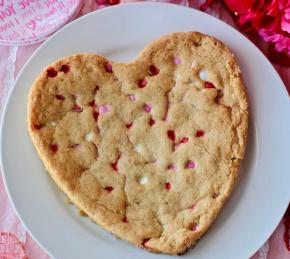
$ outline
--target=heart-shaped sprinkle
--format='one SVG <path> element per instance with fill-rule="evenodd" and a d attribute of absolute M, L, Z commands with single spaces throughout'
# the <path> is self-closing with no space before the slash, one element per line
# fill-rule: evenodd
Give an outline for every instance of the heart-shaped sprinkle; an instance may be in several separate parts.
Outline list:
<path fill-rule="evenodd" d="M 188 209 L 189 209 L 193 210 L 196 206 L 197 205 L 193 204 L 189 206 Z"/>
<path fill-rule="evenodd" d="M 192 161 L 190 160 L 186 162 L 185 167 L 187 169 L 191 169 L 195 168 L 195 163 Z"/>
<path fill-rule="evenodd" d="M 110 63 L 106 63 L 105 66 L 105 70 L 109 73 L 113 73 L 112 65 Z"/>
<path fill-rule="evenodd" d="M 144 106 L 143 107 L 145 112 L 149 113 L 151 111 L 152 107 L 150 104 L 144 104 Z"/>
<path fill-rule="evenodd" d="M 54 153 L 56 153 L 58 150 L 58 145 L 54 144 L 50 146 L 50 150 Z"/>
<path fill-rule="evenodd" d="M 60 70 L 61 72 L 68 73 L 70 69 L 71 68 L 67 65 L 66 64 L 62 65 L 62 66 Z"/>
<path fill-rule="evenodd" d="M 107 0 L 97 0 L 98 5 L 105 5 L 107 2 Z"/>
<path fill-rule="evenodd" d="M 113 167 L 113 170 L 118 172 L 118 162 L 121 156 L 119 155 L 116 161 L 112 163 L 111 164 L 112 169 Z"/>
<path fill-rule="evenodd" d="M 199 76 L 201 80 L 206 81 L 207 77 L 207 72 L 203 70 L 202 70 L 199 72 Z"/>
<path fill-rule="evenodd" d="M 182 137 L 184 138 L 181 138 L 179 142 L 184 144 L 185 143 L 186 143 L 190 140 L 186 137 Z"/>
<path fill-rule="evenodd" d="M 138 82 L 138 86 L 139 88 L 143 88 L 146 87 L 147 83 L 148 82 L 144 79 L 140 79 Z"/>
<path fill-rule="evenodd" d="M 151 127 L 152 126 L 156 123 L 155 122 L 151 117 L 148 123 Z"/>
<path fill-rule="evenodd" d="M 65 100 L 65 97 L 62 95 L 57 94 L 55 97 L 57 100 Z"/>
<path fill-rule="evenodd" d="M 145 248 L 146 247 L 146 243 L 151 239 L 148 238 L 146 238 L 142 241 L 141 246 L 141 247 Z"/>
<path fill-rule="evenodd" d="M 49 67 L 47 70 L 47 73 L 48 77 L 56 77 L 57 76 L 57 72 L 53 67 Z"/>
<path fill-rule="evenodd" d="M 116 5 L 120 3 L 120 0 L 108 0 L 109 4 L 112 5 Z"/>
<path fill-rule="evenodd" d="M 155 65 L 151 65 L 149 68 L 149 72 L 148 72 L 150 76 L 154 76 L 160 73 L 158 72 L 160 71 Z"/>
<path fill-rule="evenodd" d="M 203 130 L 197 130 L 196 133 L 196 137 L 201 137 L 205 134 Z"/>
<path fill-rule="evenodd" d="M 191 229 L 192 231 L 196 231 L 198 226 L 197 225 L 196 223 L 193 223 Z"/>
<path fill-rule="evenodd" d="M 39 130 L 44 126 L 40 124 L 35 124 L 35 123 L 31 125 L 31 128 L 34 130 Z"/>
<path fill-rule="evenodd" d="M 205 82 L 205 87 L 206 89 L 210 89 L 215 88 L 214 84 L 210 82 Z"/>
<path fill-rule="evenodd" d="M 168 182 L 165 183 L 165 188 L 169 191 L 172 187 L 172 185 Z"/>
<path fill-rule="evenodd" d="M 176 171 L 177 168 L 175 164 L 169 164 L 167 168 L 169 170 Z"/>
<path fill-rule="evenodd" d="M 106 105 L 101 105 L 99 108 L 99 110 L 100 114 L 104 114 L 109 112 L 110 110 L 110 108 Z"/>
<path fill-rule="evenodd" d="M 126 123 L 126 128 L 129 129 L 132 127 L 133 123 L 128 123 L 127 125 Z"/>
<path fill-rule="evenodd" d="M 109 193 L 113 191 L 115 189 L 111 186 L 108 186 L 103 189 Z"/>
<path fill-rule="evenodd" d="M 96 121 L 98 120 L 99 114 L 97 111 L 93 111 L 93 116 Z"/>
<path fill-rule="evenodd" d="M 128 220 L 126 216 L 122 219 L 123 224 L 124 223 L 128 223 Z"/>
<path fill-rule="evenodd" d="M 177 65 L 181 64 L 181 59 L 179 57 L 175 57 L 174 59 L 174 63 Z"/>
<path fill-rule="evenodd" d="M 168 130 L 167 133 L 168 138 L 169 138 L 173 141 L 175 141 L 175 134 L 174 130 Z"/>
<path fill-rule="evenodd" d="M 147 183 L 148 183 L 148 178 L 145 176 L 143 176 L 138 179 L 140 180 L 138 180 L 141 185 L 143 185 Z"/>
<path fill-rule="evenodd" d="M 99 89 L 100 89 L 98 85 L 97 85 L 94 90 L 94 94 L 98 93 L 96 92 L 99 91 Z"/>
<path fill-rule="evenodd" d="M 216 199 L 219 195 L 220 194 L 214 193 L 211 195 L 213 199 Z"/>
<path fill-rule="evenodd" d="M 94 107 L 92 108 L 96 108 L 95 100 L 93 98 L 93 100 L 89 102 L 89 106 Z"/>
<path fill-rule="evenodd" d="M 76 112 L 82 112 L 83 110 L 83 108 L 82 108 L 76 104 L 75 104 L 73 108 L 73 111 Z"/>
<path fill-rule="evenodd" d="M 129 99 L 132 101 L 136 101 L 136 96 L 134 94 L 130 94 L 129 96 L 128 94 Z"/>

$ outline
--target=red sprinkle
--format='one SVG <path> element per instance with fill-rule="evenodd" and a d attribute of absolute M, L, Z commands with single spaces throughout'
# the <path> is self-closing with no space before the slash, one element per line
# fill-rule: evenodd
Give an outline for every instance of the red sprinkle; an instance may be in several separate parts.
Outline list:
<path fill-rule="evenodd" d="M 108 186 L 103 189 L 109 193 L 113 191 L 115 189 L 113 187 L 109 186 Z"/>
<path fill-rule="evenodd" d="M 108 64 L 105 64 L 105 70 L 109 73 L 113 73 L 112 65 L 110 63 L 106 63 Z"/>
<path fill-rule="evenodd" d="M 146 238 L 142 241 L 141 246 L 142 247 L 144 247 L 142 248 L 146 247 L 146 243 L 150 240 L 150 238 Z"/>
<path fill-rule="evenodd" d="M 128 223 L 128 221 L 127 217 L 124 217 L 122 220 L 123 223 Z"/>
<path fill-rule="evenodd" d="M 58 146 L 55 144 L 54 144 L 50 146 L 51 151 L 54 153 L 56 153 L 58 150 Z"/>
<path fill-rule="evenodd" d="M 57 94 L 55 97 L 56 99 L 61 100 L 65 100 L 65 97 L 61 95 Z"/>
<path fill-rule="evenodd" d="M 89 102 L 89 106 L 90 106 L 94 108 L 96 107 L 95 102 L 95 100 L 93 100 Z"/>
<path fill-rule="evenodd" d="M 96 121 L 98 120 L 99 114 L 97 111 L 93 111 L 93 116 Z"/>
<path fill-rule="evenodd" d="M 48 77 L 53 77 L 57 76 L 57 72 L 53 67 L 49 67 L 47 70 L 47 73 Z"/>
<path fill-rule="evenodd" d="M 181 138 L 180 143 L 186 143 L 190 140 L 186 137 L 182 137 L 184 138 Z"/>
<path fill-rule="evenodd" d="M 172 130 L 168 130 L 167 132 L 167 136 L 173 141 L 175 141 L 175 132 Z"/>
<path fill-rule="evenodd" d="M 129 129 L 132 127 L 133 123 L 128 123 L 127 125 L 126 123 L 126 128 Z"/>
<path fill-rule="evenodd" d="M 168 181 L 166 184 L 165 182 L 165 188 L 168 190 L 170 190 L 172 186 L 171 185 Z"/>
<path fill-rule="evenodd" d="M 211 88 L 215 88 L 214 84 L 210 82 L 205 82 L 205 88 L 210 89 Z"/>
<path fill-rule="evenodd" d="M 32 126 L 31 126 L 33 130 L 40 130 L 43 126 L 44 125 L 36 124 L 32 124 Z"/>
<path fill-rule="evenodd" d="M 82 112 L 83 110 L 83 108 L 82 108 L 76 104 L 75 106 L 74 104 L 73 111 L 76 112 Z"/>
<path fill-rule="evenodd" d="M 144 79 L 140 79 L 138 82 L 138 86 L 139 88 L 143 88 L 146 87 L 147 83 L 148 82 Z"/>
<path fill-rule="evenodd" d="M 121 156 L 119 155 L 117 159 L 114 163 L 111 163 L 111 167 L 116 171 L 118 172 L 118 162 Z"/>
<path fill-rule="evenodd" d="M 120 3 L 120 0 L 108 0 L 109 4 L 111 5 L 115 5 Z"/>
<path fill-rule="evenodd" d="M 213 200 L 214 199 L 216 199 L 219 195 L 220 194 L 214 193 L 212 195 Z"/>
<path fill-rule="evenodd" d="M 188 209 L 192 209 L 193 210 L 196 206 L 197 205 L 193 204 L 189 206 Z"/>
<path fill-rule="evenodd" d="M 160 71 L 155 65 L 151 65 L 149 68 L 149 74 L 150 76 L 154 76 L 160 73 L 158 72 Z"/>
<path fill-rule="evenodd" d="M 197 130 L 196 135 L 196 137 L 201 137 L 205 134 L 203 130 Z"/>
<path fill-rule="evenodd" d="M 148 122 L 150 126 L 152 126 L 156 123 L 155 122 L 151 117 L 149 121 L 150 122 Z"/>
<path fill-rule="evenodd" d="M 63 64 L 60 70 L 61 71 L 65 73 L 69 72 L 70 68 L 68 65 L 64 64 L 64 66 Z"/>
<path fill-rule="evenodd" d="M 95 93 L 99 90 L 99 86 L 97 85 L 94 90 L 94 94 L 97 94 Z"/>

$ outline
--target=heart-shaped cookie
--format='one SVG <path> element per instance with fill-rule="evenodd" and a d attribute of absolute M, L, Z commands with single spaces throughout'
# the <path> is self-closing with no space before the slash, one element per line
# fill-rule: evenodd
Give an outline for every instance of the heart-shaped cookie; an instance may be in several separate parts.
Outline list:
<path fill-rule="evenodd" d="M 181 254 L 196 243 L 213 222 L 232 191 L 245 150 L 248 121 L 248 105 L 240 70 L 232 53 L 219 41 L 212 37 L 195 32 L 170 34 L 155 41 L 145 48 L 135 61 L 127 64 L 119 64 L 93 54 L 79 54 L 63 58 L 45 69 L 36 80 L 30 92 L 28 108 L 28 127 L 33 142 L 45 166 L 56 183 L 75 205 L 106 230 L 125 240 L 151 251 L 172 254 Z"/>

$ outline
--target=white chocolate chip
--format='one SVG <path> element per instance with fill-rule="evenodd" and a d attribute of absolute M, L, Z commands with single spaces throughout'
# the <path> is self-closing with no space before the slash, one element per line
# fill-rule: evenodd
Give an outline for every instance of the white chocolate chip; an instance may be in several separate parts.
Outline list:
<path fill-rule="evenodd" d="M 199 73 L 199 76 L 201 80 L 206 81 L 207 79 L 207 72 L 203 70 L 202 69 Z"/>
<path fill-rule="evenodd" d="M 94 133 L 92 132 L 90 132 L 86 134 L 85 137 L 86 141 L 93 141 L 94 137 Z"/>
<path fill-rule="evenodd" d="M 143 149 L 142 146 L 143 145 L 138 144 L 135 146 L 135 150 L 137 153 L 141 153 Z"/>
<path fill-rule="evenodd" d="M 148 182 L 148 178 L 145 176 L 143 176 L 139 178 L 139 183 L 142 185 L 146 184 Z"/>
<path fill-rule="evenodd" d="M 56 122 L 54 121 L 52 121 L 51 124 L 52 126 L 56 126 Z"/>

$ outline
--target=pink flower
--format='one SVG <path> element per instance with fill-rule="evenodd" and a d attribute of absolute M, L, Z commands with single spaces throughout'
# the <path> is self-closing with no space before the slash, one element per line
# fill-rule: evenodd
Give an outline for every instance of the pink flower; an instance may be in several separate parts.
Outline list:
<path fill-rule="evenodd" d="M 279 52 L 284 52 L 289 59 L 290 51 L 290 7 L 289 0 L 246 0 L 242 1 L 234 0 L 224 0 L 225 4 L 237 19 L 237 24 L 241 30 L 249 34 L 254 35 L 260 35 L 264 41 L 275 44 L 275 50 Z M 208 6 L 215 0 L 206 0 L 204 4 L 201 7 L 202 11 L 208 8 Z"/>

